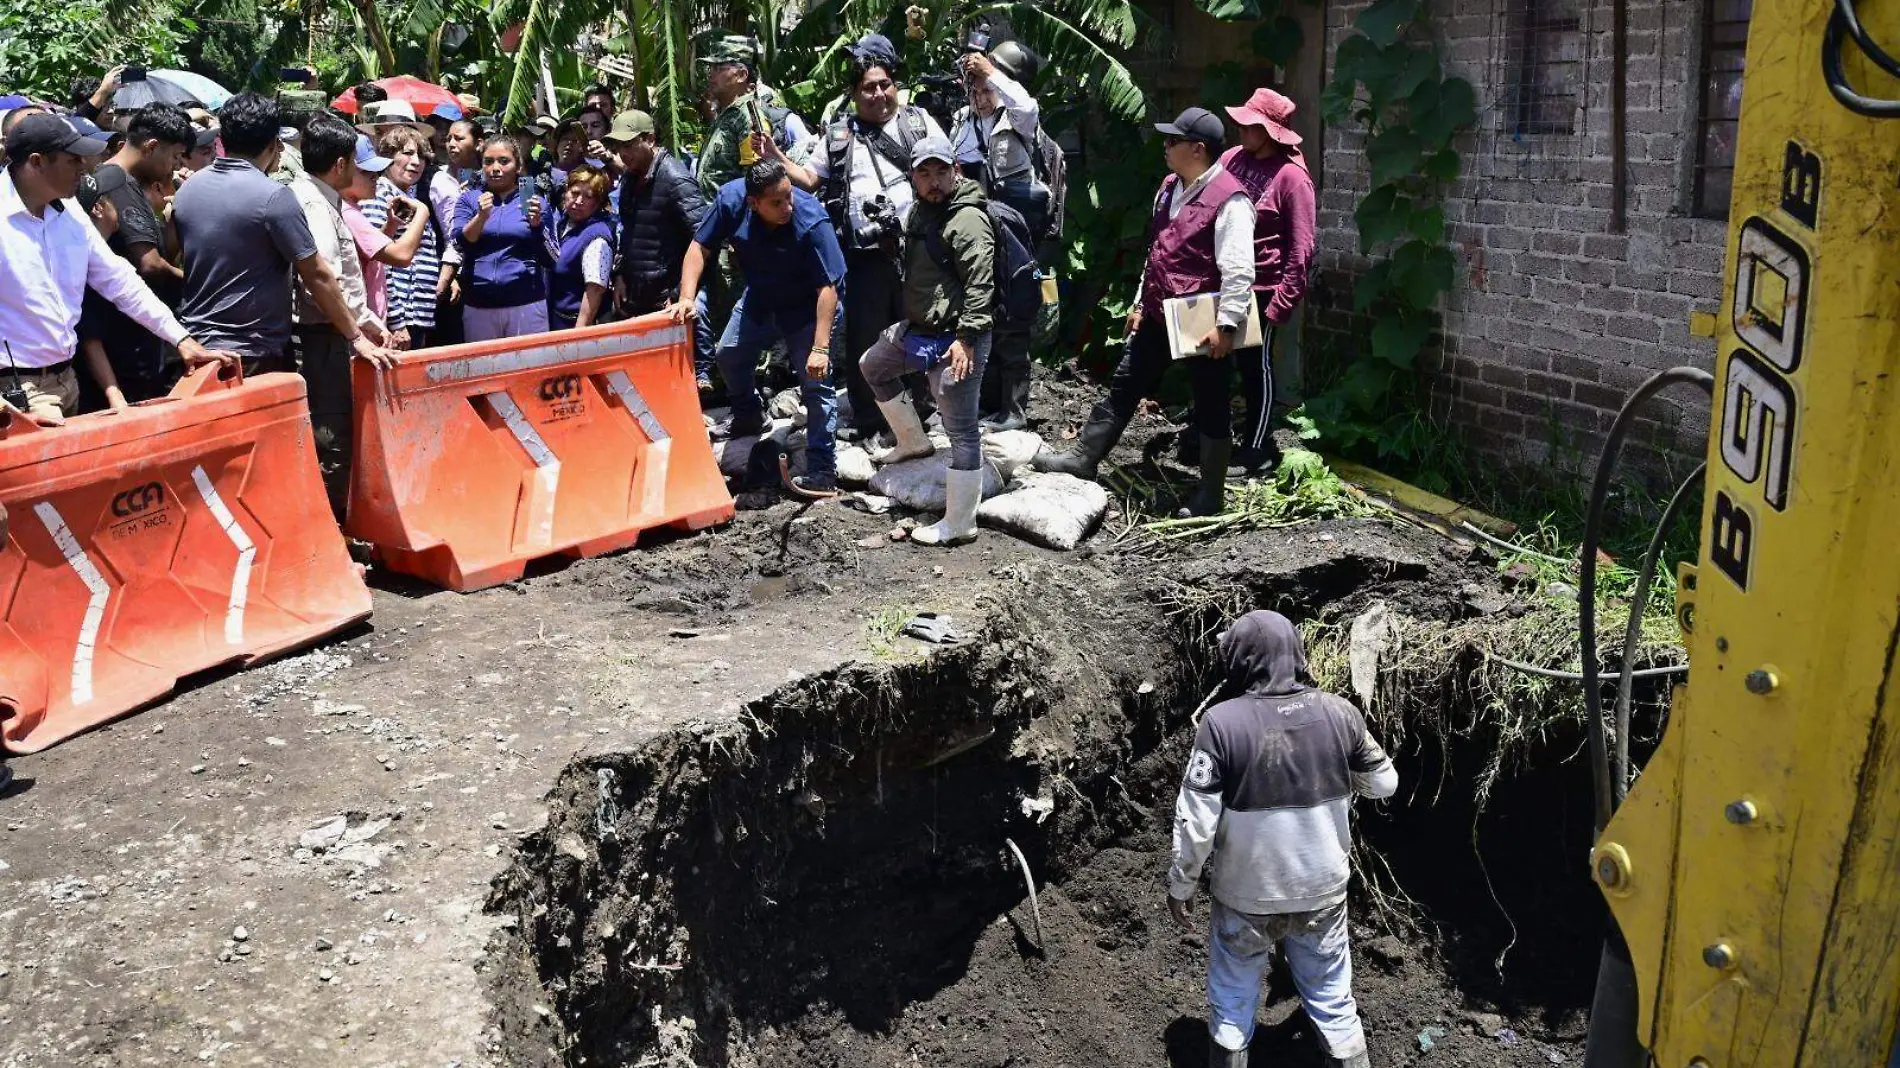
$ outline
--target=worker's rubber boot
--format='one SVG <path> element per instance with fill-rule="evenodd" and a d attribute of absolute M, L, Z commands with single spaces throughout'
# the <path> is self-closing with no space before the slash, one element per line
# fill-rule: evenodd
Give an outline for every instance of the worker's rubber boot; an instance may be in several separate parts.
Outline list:
<path fill-rule="evenodd" d="M 1037 471 L 1063 473 L 1090 480 L 1096 479 L 1099 465 L 1119 440 L 1129 420 L 1117 416 L 1107 402 L 1095 405 L 1089 422 L 1081 431 L 1073 449 L 1059 452 L 1047 448 L 1039 449 L 1031 464 Z"/>
<path fill-rule="evenodd" d="M 1327 1057 L 1328 1068 L 1370 1068 L 1369 1054 L 1364 1051 L 1352 1056 L 1344 1058 L 1337 1058 Z"/>
<path fill-rule="evenodd" d="M 1200 440 L 1200 477 L 1197 491 L 1187 504 L 1176 513 L 1179 518 L 1214 516 L 1222 514 L 1225 509 L 1225 488 L 1232 445 L 1231 439 L 1223 435 L 1217 438 L 1202 436 Z"/>
<path fill-rule="evenodd" d="M 982 421 L 983 429 L 994 433 L 1024 429 L 1029 424 L 1026 412 L 1031 382 L 1031 372 L 1027 363 L 1020 367 L 1000 366 L 998 373 L 999 380 L 997 402 L 993 415 Z"/>
<path fill-rule="evenodd" d="M 895 439 L 895 447 L 873 454 L 875 464 L 885 465 L 934 455 L 934 450 L 909 393 L 900 393 L 894 400 L 878 402 L 878 407 L 888 424 Z"/>
<path fill-rule="evenodd" d="M 1209 1068 L 1248 1068 L 1249 1049 L 1229 1050 L 1210 1040 L 1209 1047 L 1210 1053 Z"/>
<path fill-rule="evenodd" d="M 976 511 L 981 498 L 984 471 L 980 468 L 972 471 L 951 469 L 946 472 L 946 507 L 944 517 L 939 523 L 913 530 L 909 540 L 927 545 L 957 545 L 973 540 L 977 534 Z"/>

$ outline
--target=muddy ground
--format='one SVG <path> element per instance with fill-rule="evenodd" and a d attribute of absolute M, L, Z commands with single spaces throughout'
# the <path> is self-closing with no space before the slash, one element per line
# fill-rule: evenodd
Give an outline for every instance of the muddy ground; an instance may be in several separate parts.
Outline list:
<path fill-rule="evenodd" d="M 1382 520 L 1238 536 L 1170 555 L 1130 554 L 1100 538 L 1074 555 L 1052 554 L 992 533 L 953 553 L 861 544 L 891 524 L 841 507 L 779 504 L 716 532 L 533 574 L 521 583 L 465 597 L 378 578 L 373 624 L 304 654 L 254 671 L 204 679 L 160 706 L 13 765 L 23 782 L 0 806 L 0 1066 L 270 1064 L 275 1066 L 1196 1064 L 1203 1056 L 1200 940 L 1167 926 L 1161 903 L 1168 813 L 1187 723 L 1208 682 L 1195 618 L 1169 619 L 1166 591 L 1227 584 L 1289 611 L 1354 611 L 1380 596 L 1420 613 L 1465 613 L 1492 570 L 1432 535 Z M 1483 939 L 1361 926 L 1360 993 L 1377 1063 L 1520 1066 L 1578 1059 L 1577 1010 L 1593 956 L 1545 956 L 1517 974 L 1490 968 L 1497 917 L 1422 877 L 1428 917 L 1454 932 L 1466 911 Z M 1548 813 L 1503 806 L 1502 854 L 1536 854 L 1520 878 L 1533 901 L 1568 861 Z M 1313 1050 L 1284 979 L 1273 986 L 1255 1064 Z M 892 636 L 892 623 L 924 609 L 949 613 L 972 640 L 951 651 Z M 1365 819 L 1403 829 L 1420 854 L 1399 873 L 1457 869 L 1419 843 L 1422 803 Z M 999 849 L 1002 836 L 1019 842 L 1042 890 L 1040 951 L 1018 872 Z M 1038 410 L 1055 436 L 1077 391 L 1040 384 Z M 1120 456 L 1131 462 L 1165 424 L 1144 418 Z M 1470 837 L 1467 814 L 1452 814 L 1441 836 L 1451 854 Z M 1443 773 L 1424 752 L 1399 755 L 1401 775 Z M 1056 801 L 1038 821 L 1021 800 Z M 1525 844 L 1550 838 L 1556 862 Z M 1574 931 L 1542 948 L 1568 953 Z"/>

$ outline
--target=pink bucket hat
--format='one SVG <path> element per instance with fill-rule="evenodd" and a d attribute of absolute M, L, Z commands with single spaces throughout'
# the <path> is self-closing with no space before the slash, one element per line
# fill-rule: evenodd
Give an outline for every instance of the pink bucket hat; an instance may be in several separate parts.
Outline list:
<path fill-rule="evenodd" d="M 1297 108 L 1291 99 L 1271 89 L 1258 88 L 1244 106 L 1224 109 L 1237 124 L 1261 126 L 1267 130 L 1272 139 L 1282 144 L 1292 146 L 1300 144 L 1303 138 L 1286 124 Z"/>

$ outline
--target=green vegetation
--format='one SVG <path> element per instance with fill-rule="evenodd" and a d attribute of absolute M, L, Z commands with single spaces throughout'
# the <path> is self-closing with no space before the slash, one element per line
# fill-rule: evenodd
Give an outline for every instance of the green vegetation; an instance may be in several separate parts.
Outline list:
<path fill-rule="evenodd" d="M 1355 211 L 1361 251 L 1375 258 L 1354 286 L 1353 308 L 1371 321 L 1363 343 L 1330 355 L 1326 381 L 1313 384 L 1303 411 L 1307 432 L 1335 451 L 1379 460 L 1422 455 L 1419 427 L 1419 366 L 1438 324 L 1438 303 L 1453 284 L 1456 261 L 1445 237 L 1443 188 L 1458 177 L 1463 163 L 1454 141 L 1476 121 L 1476 93 L 1465 79 L 1445 76 L 1422 0 L 1378 0 L 1355 19 L 1355 33 L 1340 44 L 1334 62 L 1334 77 L 1322 96 L 1322 109 L 1331 123 L 1354 123 L 1364 130 L 1370 188 Z"/>
<path fill-rule="evenodd" d="M 1284 527 L 1317 520 L 1364 518 L 1388 512 L 1334 474 L 1318 454 L 1304 450 L 1291 450 L 1271 476 L 1229 485 L 1226 512 L 1213 516 L 1158 520 L 1143 524 L 1140 529 L 1162 541 L 1178 541 L 1240 531 Z"/>

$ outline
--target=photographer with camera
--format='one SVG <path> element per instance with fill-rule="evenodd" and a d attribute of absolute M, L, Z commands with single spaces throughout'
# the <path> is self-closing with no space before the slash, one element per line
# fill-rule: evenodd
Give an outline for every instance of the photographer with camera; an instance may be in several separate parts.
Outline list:
<path fill-rule="evenodd" d="M 827 126 L 823 144 L 806 167 L 789 162 L 769 144 L 760 147 L 769 158 L 780 159 L 797 185 L 818 193 L 843 237 L 846 252 L 845 345 L 841 366 L 851 401 L 856 439 L 870 440 L 885 430 L 885 420 L 857 364 L 887 326 L 904 317 L 902 278 L 898 244 L 915 197 L 909 179 L 912 151 L 927 137 L 947 138 L 940 125 L 920 107 L 898 105 L 898 55 L 888 38 L 872 33 L 850 48 L 853 112 Z M 929 407 L 927 388 L 919 376 L 912 376 L 912 392 L 921 407 Z"/>
<path fill-rule="evenodd" d="M 1060 228 L 1046 162 L 1049 152 L 1059 162 L 1061 150 L 1048 143 L 1041 130 L 1038 103 L 1019 82 L 1033 75 L 1035 59 L 1019 42 L 1007 41 L 991 46 L 990 28 L 984 24 L 972 31 L 959 64 L 968 94 L 968 105 L 957 112 L 953 128 L 959 166 L 981 182 L 987 195 L 1021 213 L 1045 258 L 1054 252 Z M 986 427 L 996 432 L 1025 428 L 1031 373 L 1031 329 L 1013 327 L 998 332 L 981 397 Z"/>
<path fill-rule="evenodd" d="M 904 240 L 903 318 L 886 329 L 862 357 L 861 368 L 896 439 L 896 446 L 875 458 L 880 465 L 933 455 L 934 449 L 901 379 L 907 374 L 925 373 L 938 403 L 952 450 L 946 477 L 946 508 L 941 522 L 913 530 L 910 539 L 921 544 L 951 545 L 973 540 L 984 475 L 978 400 L 997 316 L 997 235 L 981 186 L 955 169 L 955 152 L 947 138 L 932 137 L 915 146 L 910 177 L 918 201 L 907 218 Z"/>

